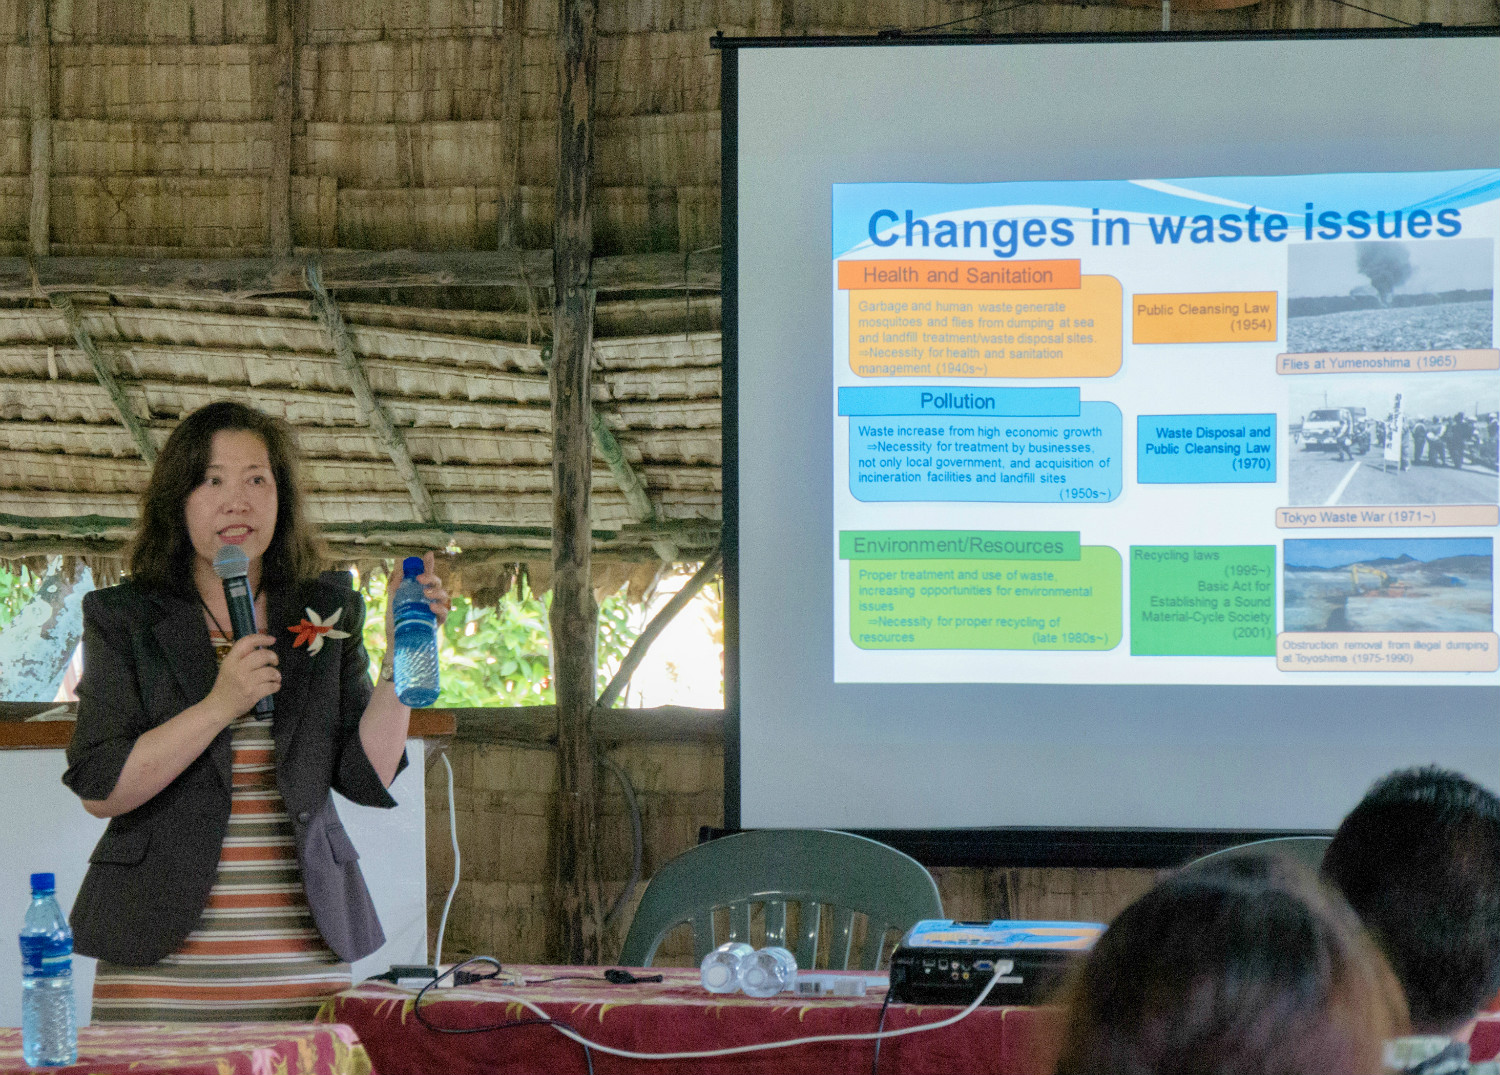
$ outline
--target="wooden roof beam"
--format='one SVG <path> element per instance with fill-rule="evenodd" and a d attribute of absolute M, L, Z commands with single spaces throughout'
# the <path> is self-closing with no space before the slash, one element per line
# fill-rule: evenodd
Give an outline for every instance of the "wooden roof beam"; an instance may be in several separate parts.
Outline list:
<path fill-rule="evenodd" d="M 307 294 L 303 257 L 205 259 L 183 258 L 135 258 L 125 255 L 114 257 L 0 257 L 0 297 L 33 298 L 38 287 L 44 293 L 106 291 L 125 294 L 186 295 L 233 299 Z M 317 255 L 323 282 L 327 289 L 443 286 L 448 287 L 553 287 L 552 251 L 348 251 Z M 592 259 L 589 284 L 595 292 L 685 289 L 716 291 L 720 286 L 719 250 L 701 252 L 638 254 Z"/>
<path fill-rule="evenodd" d="M 641 478 L 626 458 L 622 447 L 598 410 L 590 406 L 590 426 L 592 443 L 606 464 L 637 521 L 645 525 L 658 521 L 658 509 Z M 656 551 L 662 560 L 670 563 L 678 559 L 678 548 L 669 541 L 657 542 Z M 551 343 L 544 343 L 541 350 L 541 358 L 544 368 L 551 370 Z"/>
<path fill-rule="evenodd" d="M 52 165 L 52 120 L 50 31 L 48 13 L 49 0 L 31 0 L 28 32 L 32 64 L 30 155 L 31 198 L 29 216 L 29 249 L 32 257 L 43 258 L 50 254 L 50 173 Z"/>
<path fill-rule="evenodd" d="M 154 463 L 157 451 L 143 424 L 132 408 L 121 385 L 85 327 L 71 298 L 64 294 L 55 294 L 50 297 L 51 306 L 62 315 L 77 344 L 88 358 L 98 380 L 109 396 L 123 425 L 129 430 L 142 457 L 148 465 Z"/>
<path fill-rule="evenodd" d="M 497 205 L 497 249 L 508 250 L 518 247 L 522 219 L 520 189 L 521 153 L 525 125 L 522 121 L 522 54 L 525 42 L 526 18 L 526 0 L 511 0 L 503 6 L 500 42 L 501 54 L 501 81 L 499 111 L 501 137 Z"/>
<path fill-rule="evenodd" d="M 296 108 L 297 70 L 296 40 L 297 0 L 274 0 L 272 7 L 274 13 L 276 41 L 276 77 L 272 129 L 272 157 L 270 174 L 267 179 L 267 247 L 275 257 L 288 257 L 292 251 L 291 214 L 291 187 L 293 130 Z"/>
<path fill-rule="evenodd" d="M 354 348 L 352 338 L 333 298 L 323 285 L 317 263 L 308 261 L 305 272 L 306 282 L 314 297 L 313 305 L 350 382 L 350 387 L 365 421 L 385 448 L 410 495 L 419 520 L 435 523 L 437 518 L 430 494 L 421 480 L 403 435 L 394 425 L 387 411 L 375 396 L 362 362 Z"/>
<path fill-rule="evenodd" d="M 658 521 L 658 510 L 643 481 L 625 457 L 623 449 L 599 412 L 591 407 L 590 419 L 593 442 L 603 458 L 638 522 L 648 524 Z M 663 540 L 654 544 L 658 555 L 664 562 L 675 562 L 679 556 L 679 549 L 669 541 Z"/>
<path fill-rule="evenodd" d="M 371 539 L 410 538 L 415 541 L 447 543 L 452 538 L 460 542 L 485 537 L 523 537 L 551 541 L 551 530 L 548 526 L 459 522 L 449 525 L 420 522 L 376 521 L 324 523 L 321 530 L 333 537 L 354 536 Z M 0 531 L 83 537 L 128 533 L 136 524 L 135 517 L 98 515 L 32 516 L 0 512 Z M 719 521 L 711 519 L 676 519 L 659 521 L 650 525 L 631 524 L 615 529 L 592 528 L 590 535 L 595 542 L 622 540 L 650 541 L 665 538 L 701 544 L 717 542 L 721 526 Z"/>

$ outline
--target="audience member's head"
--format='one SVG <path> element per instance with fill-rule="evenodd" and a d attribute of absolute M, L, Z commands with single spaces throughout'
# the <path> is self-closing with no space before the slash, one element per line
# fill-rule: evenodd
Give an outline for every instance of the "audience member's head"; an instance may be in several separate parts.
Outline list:
<path fill-rule="evenodd" d="M 1307 1075 L 1364 1075 L 1381 1070 L 1382 1041 L 1405 1030 L 1406 1018 L 1398 984 L 1350 910 L 1307 870 L 1283 859 L 1260 856 L 1228 859 L 1175 872 L 1121 913 L 1070 979 L 1061 998 L 1067 1008 L 1057 1075 Z"/>
<path fill-rule="evenodd" d="M 1384 951 L 1406 994 L 1414 1029 L 1422 1033 L 1451 1034 L 1460 1030 L 1500 988 L 1500 799 L 1461 775 L 1433 768 L 1399 771 L 1380 780 L 1342 822 L 1324 858 L 1323 873 L 1344 895 Z"/>

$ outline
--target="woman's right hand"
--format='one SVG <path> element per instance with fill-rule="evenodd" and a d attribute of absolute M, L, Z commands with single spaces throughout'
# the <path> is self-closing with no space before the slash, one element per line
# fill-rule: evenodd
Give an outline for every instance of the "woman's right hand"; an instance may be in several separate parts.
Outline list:
<path fill-rule="evenodd" d="M 272 647 L 276 640 L 267 634 L 254 634 L 238 639 L 224 657 L 209 698 L 218 702 L 233 719 L 250 711 L 260 699 L 279 691 L 282 676 L 276 666 L 279 659 Z"/>

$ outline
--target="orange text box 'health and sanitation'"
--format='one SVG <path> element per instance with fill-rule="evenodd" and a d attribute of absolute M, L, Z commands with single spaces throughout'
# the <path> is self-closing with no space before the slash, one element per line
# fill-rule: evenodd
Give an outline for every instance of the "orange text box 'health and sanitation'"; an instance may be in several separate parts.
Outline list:
<path fill-rule="evenodd" d="M 849 291 L 849 360 L 851 371 L 862 377 L 912 377 L 949 376 L 995 378 L 1109 377 L 1119 371 L 1122 358 L 1122 289 L 1118 280 L 1109 276 L 1083 276 L 1074 287 L 1042 290 L 950 287 L 938 291 L 924 285 Z"/>
<path fill-rule="evenodd" d="M 838 261 L 838 289 L 845 290 L 902 288 L 907 289 L 966 289 L 1011 290 L 1078 289 L 1081 285 L 1081 262 L 1076 259 L 1043 260 L 1014 262 L 951 261 L 921 259 L 915 260 Z"/>
<path fill-rule="evenodd" d="M 1278 339 L 1277 292 L 1223 292 L 1188 294 L 1136 294 L 1132 300 L 1133 329 L 1132 342 L 1138 344 L 1274 342 Z"/>

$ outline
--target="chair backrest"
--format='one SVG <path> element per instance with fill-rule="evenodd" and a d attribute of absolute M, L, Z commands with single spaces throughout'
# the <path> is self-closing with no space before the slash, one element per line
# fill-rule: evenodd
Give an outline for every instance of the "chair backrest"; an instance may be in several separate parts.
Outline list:
<path fill-rule="evenodd" d="M 1319 870 L 1327 848 L 1332 841 L 1332 837 L 1312 835 L 1277 837 L 1259 840 L 1226 848 L 1201 857 L 1188 864 L 1189 869 L 1206 863 L 1222 861 L 1229 858 L 1266 854 L 1278 855 L 1300 863 L 1315 872 Z"/>
<path fill-rule="evenodd" d="M 875 970 L 880 960 L 884 937 L 890 929 L 903 931 L 919 920 L 943 917 L 940 896 L 931 875 L 920 863 L 894 848 L 854 834 L 824 830 L 756 830 L 730 835 L 695 847 L 663 866 L 648 883 L 623 945 L 620 964 L 649 967 L 665 935 L 684 922 L 692 923 L 695 960 L 700 961 L 714 947 L 713 910 L 728 908 L 730 941 L 749 941 L 752 904 L 762 903 L 767 943 L 794 950 L 799 968 L 813 968 L 819 945 L 819 903 L 833 906 L 828 966 L 840 970 L 849 967 L 855 913 L 867 915 L 867 931 L 858 966 Z M 787 937 L 788 906 L 800 904 L 799 927 L 795 938 Z"/>

